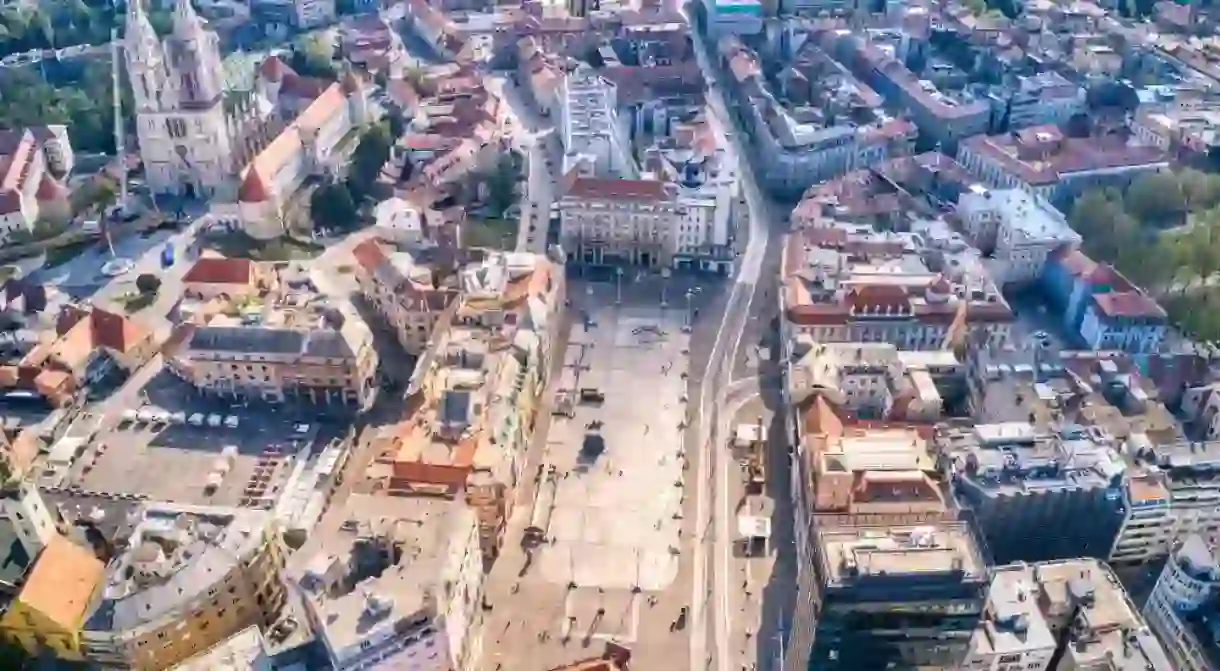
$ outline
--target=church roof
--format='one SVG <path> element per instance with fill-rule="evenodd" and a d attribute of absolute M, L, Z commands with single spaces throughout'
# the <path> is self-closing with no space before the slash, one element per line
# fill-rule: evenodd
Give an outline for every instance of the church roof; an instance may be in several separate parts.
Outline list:
<path fill-rule="evenodd" d="M 265 202 L 271 199 L 271 193 L 268 185 L 256 166 L 252 166 L 247 173 L 240 187 L 238 196 L 240 202 L 253 203 L 260 203 Z"/>

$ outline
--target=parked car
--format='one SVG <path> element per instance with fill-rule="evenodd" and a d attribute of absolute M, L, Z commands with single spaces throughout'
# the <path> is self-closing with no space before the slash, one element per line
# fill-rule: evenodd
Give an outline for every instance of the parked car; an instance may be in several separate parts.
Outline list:
<path fill-rule="evenodd" d="M 224 420 L 224 424 L 226 428 L 234 429 L 238 428 L 239 424 L 239 418 L 234 415 L 228 415 Z"/>
<path fill-rule="evenodd" d="M 221 415 L 213 413 L 208 415 L 207 419 L 207 423 L 209 427 L 214 428 L 221 426 L 223 420 Z"/>
<path fill-rule="evenodd" d="M 190 416 L 188 421 L 190 425 L 197 427 L 202 427 L 204 423 L 204 415 L 201 413 L 195 413 Z"/>
<path fill-rule="evenodd" d="M 170 415 L 170 423 L 177 425 L 182 425 L 186 423 L 187 419 L 186 414 L 180 411 L 179 412 L 175 412 Z"/>

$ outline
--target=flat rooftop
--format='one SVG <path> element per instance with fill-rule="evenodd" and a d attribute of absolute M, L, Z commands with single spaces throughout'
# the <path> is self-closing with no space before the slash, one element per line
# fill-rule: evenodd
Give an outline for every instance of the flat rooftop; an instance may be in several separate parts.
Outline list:
<path fill-rule="evenodd" d="M 988 569 L 976 540 L 965 522 L 940 522 L 926 525 L 868 526 L 847 526 L 822 528 L 818 535 L 825 575 L 832 581 L 841 584 L 854 582 L 866 577 L 963 573 L 964 578 L 983 579 Z"/>

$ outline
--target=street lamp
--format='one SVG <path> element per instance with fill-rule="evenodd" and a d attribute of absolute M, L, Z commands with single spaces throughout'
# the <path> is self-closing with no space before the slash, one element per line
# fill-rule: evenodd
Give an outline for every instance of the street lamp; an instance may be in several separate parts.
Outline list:
<path fill-rule="evenodd" d="M 667 307 L 667 290 L 668 280 L 671 275 L 670 268 L 666 267 L 661 270 L 662 281 L 660 305 L 662 309 Z"/>
<path fill-rule="evenodd" d="M 624 272 L 621 266 L 616 268 L 616 298 L 615 305 L 621 305 L 622 299 L 622 279 Z"/>

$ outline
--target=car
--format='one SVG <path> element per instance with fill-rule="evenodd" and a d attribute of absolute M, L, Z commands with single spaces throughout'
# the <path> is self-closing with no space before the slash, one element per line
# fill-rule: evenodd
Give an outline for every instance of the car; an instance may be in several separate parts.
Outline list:
<path fill-rule="evenodd" d="M 185 424 L 187 420 L 187 415 L 183 412 L 179 411 L 171 414 L 169 420 L 171 424 L 177 425 L 181 425 Z"/>
<path fill-rule="evenodd" d="M 223 420 L 221 415 L 213 413 L 208 415 L 207 419 L 207 423 L 209 427 L 215 428 L 221 425 Z"/>
<path fill-rule="evenodd" d="M 308 433 L 311 428 L 309 424 L 305 423 L 296 423 L 293 427 L 294 433 L 300 435 Z"/>
<path fill-rule="evenodd" d="M 155 418 L 154 410 L 146 407 L 147 408 L 141 408 L 136 414 L 136 420 L 138 423 L 145 424 L 153 422 Z"/>
<path fill-rule="evenodd" d="M 234 415 L 227 415 L 224 420 L 224 424 L 227 428 L 234 429 L 238 428 L 239 424 L 239 418 Z"/>
<path fill-rule="evenodd" d="M 188 420 L 189 424 L 196 427 L 202 427 L 204 423 L 204 415 L 201 413 L 193 413 Z"/>

